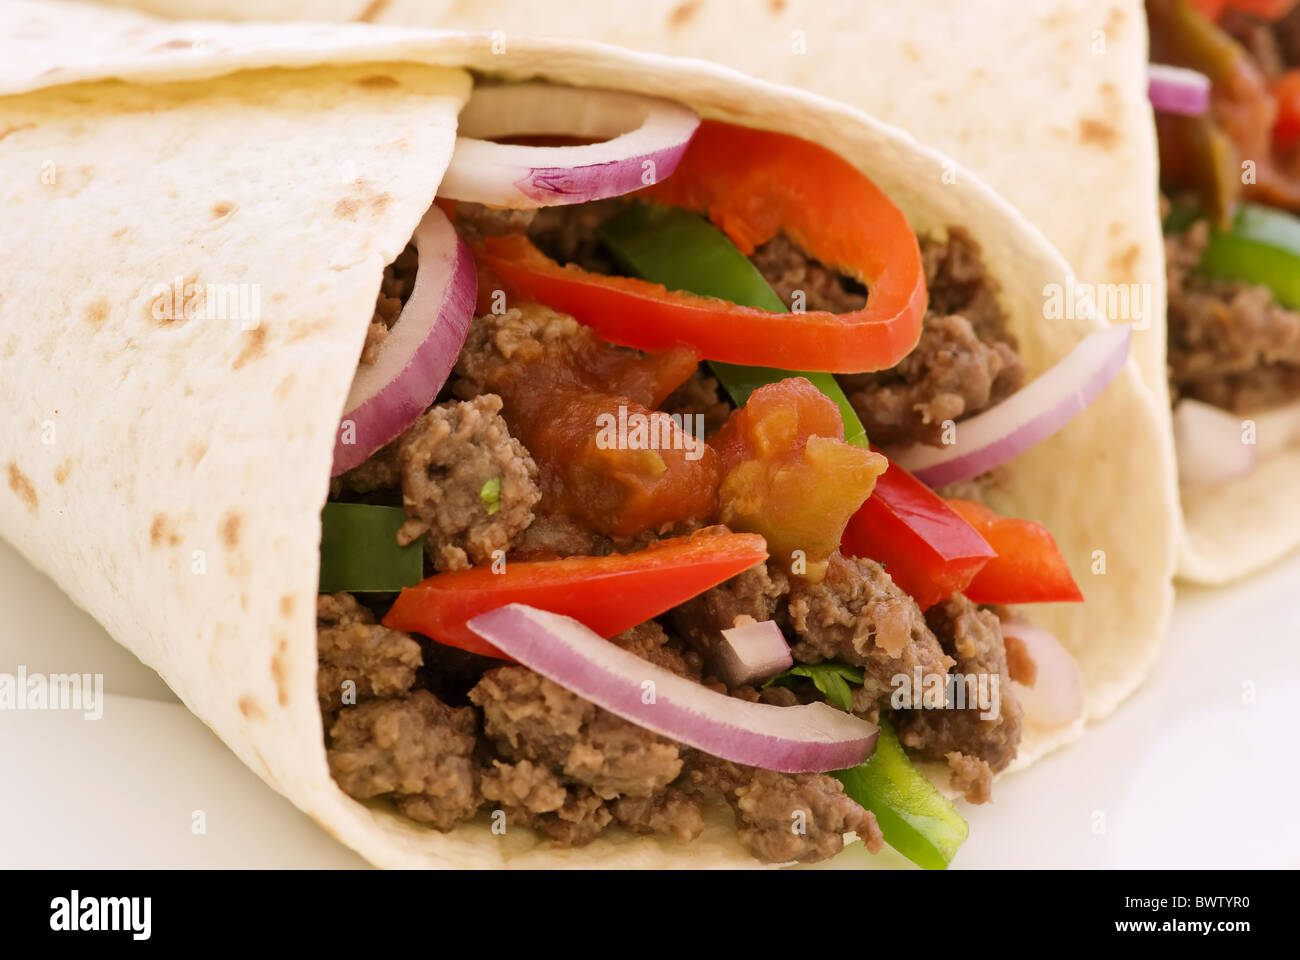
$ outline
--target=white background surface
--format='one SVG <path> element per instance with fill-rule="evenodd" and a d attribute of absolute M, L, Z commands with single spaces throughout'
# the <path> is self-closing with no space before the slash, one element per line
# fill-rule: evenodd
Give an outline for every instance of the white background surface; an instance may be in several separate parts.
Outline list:
<path fill-rule="evenodd" d="M 996 785 L 993 804 L 963 809 L 972 829 L 954 867 L 1300 867 L 1300 556 L 1248 582 L 1216 591 L 1183 589 L 1163 655 L 1143 688 L 1110 718 L 1090 729 L 1083 739 Z M 80 713 L 0 711 L 0 867 L 360 867 L 366 865 L 248 771 L 205 726 L 180 705 L 157 676 L 110 640 L 101 628 L 4 544 L 0 544 L 0 671 L 103 673 L 107 696 L 102 720 L 85 720 Z M 874 863 L 858 844 L 833 865 L 854 868 Z M 195 810 L 206 817 L 206 835 L 191 832 Z M 887 851 L 873 865 L 899 865 L 902 859 Z"/>

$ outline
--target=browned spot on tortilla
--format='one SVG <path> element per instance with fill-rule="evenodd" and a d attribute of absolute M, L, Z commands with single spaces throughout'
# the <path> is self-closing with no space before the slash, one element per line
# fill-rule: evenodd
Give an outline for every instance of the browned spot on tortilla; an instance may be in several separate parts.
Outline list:
<path fill-rule="evenodd" d="M 933 93 L 933 98 L 936 103 L 942 106 L 948 104 L 949 100 L 947 92 L 943 90 L 935 90 Z"/>
<path fill-rule="evenodd" d="M 375 214 L 381 214 L 391 200 L 390 194 L 386 193 L 381 193 L 371 198 L 370 203 L 371 207 Z"/>
<path fill-rule="evenodd" d="M 220 536 L 223 543 L 228 549 L 234 549 L 238 547 L 243 519 L 240 514 L 232 512 L 226 514 L 221 523 L 219 529 Z"/>
<path fill-rule="evenodd" d="M 280 599 L 280 610 L 281 616 L 287 619 L 291 617 L 295 604 L 295 599 L 293 595 L 289 594 L 285 594 Z"/>
<path fill-rule="evenodd" d="M 768 7 L 773 16 L 777 16 L 785 10 L 786 6 L 786 0 L 768 0 Z"/>
<path fill-rule="evenodd" d="M 245 592 L 241 592 L 240 597 L 240 606 L 242 611 L 246 612 L 248 611 L 250 602 L 248 594 Z"/>
<path fill-rule="evenodd" d="M 93 327 L 98 327 L 107 318 L 108 312 L 108 302 L 103 298 L 98 298 L 87 306 L 85 312 L 85 320 Z"/>
<path fill-rule="evenodd" d="M 161 546 L 164 542 L 174 547 L 181 544 L 182 538 L 166 515 L 160 512 L 154 516 L 150 529 L 150 544 L 155 547 Z"/>
<path fill-rule="evenodd" d="M 290 372 L 279 382 L 273 390 L 273 395 L 276 400 L 282 402 L 286 400 L 295 382 L 296 376 L 293 372 Z"/>
<path fill-rule="evenodd" d="M 355 85 L 364 89 L 389 89 L 401 86 L 400 82 L 395 78 L 391 76 L 382 74 L 376 74 L 363 77 L 355 81 Z"/>
<path fill-rule="evenodd" d="M 1012 680 L 1027 686 L 1033 686 L 1036 679 L 1036 665 L 1022 640 L 1014 635 L 1004 635 L 1004 644 L 1007 658 L 1008 672 Z"/>
<path fill-rule="evenodd" d="M 978 66 L 972 69 L 971 74 L 972 78 L 982 80 L 988 78 L 988 72 L 983 66 Z"/>
<path fill-rule="evenodd" d="M 242 715 L 248 719 L 259 720 L 264 719 L 265 714 L 261 707 L 253 696 L 249 694 L 245 694 L 238 699 L 238 707 Z"/>
<path fill-rule="evenodd" d="M 72 468 L 73 464 L 72 458 L 69 457 L 56 467 L 54 473 L 54 478 L 57 485 L 64 485 Z"/>
<path fill-rule="evenodd" d="M 389 4 L 390 0 L 370 0 L 366 7 L 359 13 L 356 19 L 361 22 L 371 22 L 379 16 Z"/>
<path fill-rule="evenodd" d="M 150 48 L 149 52 L 153 52 L 176 49 L 191 49 L 194 45 L 194 41 L 181 38 L 176 38 Z"/>
<path fill-rule="evenodd" d="M 37 510 L 39 502 L 35 488 L 29 479 L 18 467 L 15 461 L 10 461 L 7 466 L 8 482 L 10 488 L 26 505 L 34 514 Z"/>
<path fill-rule="evenodd" d="M 167 280 L 162 288 L 145 301 L 145 316 L 156 323 L 165 325 L 186 320 L 186 309 L 192 309 L 196 316 L 203 310 L 206 293 L 200 285 L 197 272 L 181 276 L 179 299 L 177 303 L 177 290 L 174 278 Z"/>
<path fill-rule="evenodd" d="M 901 50 L 910 62 L 920 62 L 922 58 L 921 53 L 917 47 L 909 41 L 904 41 L 901 45 Z"/>
<path fill-rule="evenodd" d="M 1107 81 L 1103 81 L 1099 88 L 1100 95 L 1103 100 L 1113 100 L 1117 98 L 1118 92 L 1117 88 L 1114 83 Z"/>
<path fill-rule="evenodd" d="M 699 0 L 686 0 L 669 12 L 668 25 L 672 27 L 679 27 L 684 25 L 695 16 L 701 5 Z"/>
<path fill-rule="evenodd" d="M 329 329 L 331 322 L 327 319 L 319 319 L 295 325 L 288 338 L 288 343 L 295 343 L 324 332 Z"/>
<path fill-rule="evenodd" d="M 1132 243 L 1121 252 L 1109 258 L 1108 265 L 1119 275 L 1125 277 L 1132 277 L 1135 271 L 1141 252 L 1140 248 L 1136 243 Z"/>
<path fill-rule="evenodd" d="M 228 215 L 234 210 L 235 206 L 232 202 L 224 201 L 220 201 L 213 205 L 211 212 L 214 219 L 219 219 Z"/>
<path fill-rule="evenodd" d="M 23 124 L 11 125 L 0 128 L 0 140 L 2 140 L 11 134 L 26 129 L 34 129 L 35 123 L 25 123 Z"/>
<path fill-rule="evenodd" d="M 246 363 L 264 351 L 266 336 L 265 328 L 260 325 L 244 332 L 245 342 L 240 352 L 232 364 L 232 369 L 238 370 Z"/>
<path fill-rule="evenodd" d="M 116 230 L 110 235 L 112 239 L 121 239 L 129 233 L 129 227 L 122 226 Z"/>
<path fill-rule="evenodd" d="M 1113 150 L 1117 144 L 1119 137 L 1118 131 L 1109 122 L 1085 117 L 1080 120 L 1079 129 L 1079 138 L 1082 143 L 1096 145 L 1107 151 Z"/>
<path fill-rule="evenodd" d="M 271 659 L 271 674 L 276 686 L 278 703 L 283 707 L 289 704 L 289 666 L 287 654 L 288 644 L 287 638 L 282 635 L 278 639 L 277 650 Z"/>
<path fill-rule="evenodd" d="M 346 197 L 338 200 L 335 204 L 333 209 L 336 216 L 346 219 L 355 219 L 356 214 L 361 205 L 361 201 L 355 197 Z"/>
<path fill-rule="evenodd" d="M 188 442 L 186 448 L 186 457 L 192 467 L 196 467 L 205 455 L 208 449 L 208 443 L 203 440 L 195 439 Z"/>
<path fill-rule="evenodd" d="M 1116 34 L 1125 23 L 1126 17 L 1124 10 L 1120 8 L 1111 8 L 1108 13 L 1107 18 L 1103 26 L 1103 30 L 1106 34 L 1111 35 Z"/>

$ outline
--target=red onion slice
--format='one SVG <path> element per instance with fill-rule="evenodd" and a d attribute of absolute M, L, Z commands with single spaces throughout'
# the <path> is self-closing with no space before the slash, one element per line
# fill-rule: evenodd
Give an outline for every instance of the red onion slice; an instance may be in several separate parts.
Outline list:
<path fill-rule="evenodd" d="M 1255 465 L 1257 446 L 1244 442 L 1242 417 L 1197 400 L 1182 399 L 1174 409 L 1173 420 L 1180 482 L 1185 485 L 1209 485 L 1223 483 L 1248 474 Z"/>
<path fill-rule="evenodd" d="M 694 111 L 671 101 L 632 93 L 528 83 L 477 86 L 459 118 L 459 132 L 452 160 L 439 189 L 439 196 L 513 209 L 580 203 L 624 195 L 666 178 L 675 170 L 700 122 Z M 493 139 L 551 134 L 603 140 L 585 145 L 552 147 L 493 143 Z"/>
<path fill-rule="evenodd" d="M 956 425 L 956 442 L 940 447 L 918 444 L 902 450 L 887 451 L 890 458 L 933 488 L 972 478 L 1010 460 L 1060 430 L 1101 394 L 1122 368 L 1129 351 L 1131 327 L 1121 323 L 1089 335 L 1052 368 L 996 406 Z"/>
<path fill-rule="evenodd" d="M 745 622 L 721 631 L 723 639 L 714 652 L 711 666 L 717 676 L 731 688 L 773 676 L 791 667 L 793 662 L 789 645 L 777 624 L 772 620 L 756 621 L 749 617 L 744 617 Z"/>
<path fill-rule="evenodd" d="M 855 766 L 874 751 L 878 727 L 823 703 L 786 707 L 744 701 L 714 691 L 642 659 L 603 638 L 575 620 L 520 604 L 509 604 L 469 620 L 470 628 L 519 662 L 582 697 L 639 726 L 724 759 L 780 772 L 819 772 Z"/>
<path fill-rule="evenodd" d="M 1211 81 L 1206 75 L 1189 69 L 1159 64 L 1148 64 L 1148 95 L 1154 109 L 1162 112 L 1192 116 L 1202 115 L 1208 109 Z"/>
<path fill-rule="evenodd" d="M 1007 620 L 1002 623 L 1002 634 L 1020 641 L 1033 664 L 1035 676 L 1031 685 L 1012 681 L 1012 687 L 1025 712 L 1027 724 L 1044 729 L 1053 729 L 1070 725 L 1084 715 L 1085 703 L 1085 687 L 1079 667 L 1070 653 L 1050 632 L 1021 620 Z"/>
<path fill-rule="evenodd" d="M 418 265 L 412 291 L 399 317 L 380 346 L 375 363 L 358 365 L 335 444 L 332 477 L 354 468 L 403 431 L 433 402 L 449 375 L 464 344 L 476 299 L 477 278 L 472 256 L 442 211 L 432 205 L 414 232 L 413 241 L 418 251 Z"/>

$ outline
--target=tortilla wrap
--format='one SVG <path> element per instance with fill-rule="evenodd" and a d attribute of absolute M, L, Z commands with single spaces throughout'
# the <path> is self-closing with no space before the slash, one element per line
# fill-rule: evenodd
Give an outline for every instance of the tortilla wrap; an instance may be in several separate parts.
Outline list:
<path fill-rule="evenodd" d="M 355 26 L 252 26 L 160 22 L 140 15 L 76 5 L 20 2 L 5 6 L 0 32 L 0 158 L 6 211 L 0 399 L 8 414 L 0 426 L 0 532 L 145 662 L 263 779 L 363 856 L 384 866 L 731 866 L 754 863 L 735 840 L 724 813 L 688 848 L 612 833 L 581 849 L 556 850 L 523 831 L 494 837 L 486 820 L 444 835 L 346 797 L 329 777 L 315 688 L 320 509 L 326 498 L 334 438 L 385 266 L 400 252 L 432 199 L 451 155 L 456 113 L 469 92 L 470 71 L 654 93 L 683 101 L 702 115 L 803 136 L 839 152 L 875 181 L 924 234 L 966 224 L 980 243 L 1031 377 L 1057 361 L 1101 320 L 1043 320 L 1043 289 L 1072 282 L 1068 266 L 1036 230 L 985 185 L 950 160 L 853 108 L 743 77 L 722 67 L 576 42 L 464 35 Z M 1088 601 L 1029 611 L 1073 652 L 1085 677 L 1089 717 L 1105 716 L 1139 682 L 1157 651 L 1168 611 L 1175 534 L 1170 445 L 1157 407 L 1131 360 L 1097 402 L 1061 432 L 1011 463 L 1004 509 L 1050 527 Z M 262 322 L 248 331 L 229 321 L 159 315 L 159 290 L 178 277 L 196 285 L 242 283 L 261 291 Z M 1081 723 L 1048 734 L 1028 728 L 1017 766 L 1078 735 Z"/>
<path fill-rule="evenodd" d="M 1117 297 L 1132 283 L 1144 303 L 1131 350 L 1155 395 L 1166 397 L 1165 286 L 1154 127 L 1146 96 L 1147 29 L 1139 0 L 1055 0 L 1050 4 L 1011 0 L 992 8 L 943 0 L 855 3 L 826 0 L 654 1 L 638 4 L 636 17 L 615 4 L 583 2 L 543 5 L 506 0 L 416 2 L 412 0 L 110 0 L 174 17 L 351 20 L 587 38 L 657 52 L 710 59 L 775 82 L 792 84 L 864 109 L 959 157 L 1038 226 L 1074 266 L 1082 283 L 1121 285 L 1109 291 Z M 1257 469 L 1233 482 L 1182 490 L 1183 531 L 1178 572 L 1186 580 L 1208 584 L 1226 583 L 1266 566 L 1300 545 L 1300 514 L 1283 508 L 1300 492 L 1300 413 L 1291 408 L 1258 424 L 1276 443 L 1261 436 Z M 864 45 L 871 49 L 871 80 L 866 83 L 858 67 Z M 1168 409 L 1159 413 L 1171 430 Z"/>

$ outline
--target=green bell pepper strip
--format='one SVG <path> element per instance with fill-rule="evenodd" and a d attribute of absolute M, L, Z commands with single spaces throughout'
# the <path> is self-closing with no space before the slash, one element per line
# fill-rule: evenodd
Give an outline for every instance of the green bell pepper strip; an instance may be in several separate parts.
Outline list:
<path fill-rule="evenodd" d="M 1206 275 L 1268 286 L 1280 304 L 1294 309 L 1300 307 L 1300 219 L 1286 212 L 1249 203 L 1240 208 L 1229 231 L 1213 231 L 1199 268 Z"/>
<path fill-rule="evenodd" d="M 783 312 L 787 309 L 758 270 L 727 237 L 701 217 L 676 208 L 635 205 L 601 224 L 596 233 L 620 265 L 634 275 L 675 290 L 723 298 L 742 305 Z M 852 799 L 875 814 L 887 842 L 902 854 L 926 869 L 944 869 L 968 833 L 968 826 L 955 809 L 911 763 L 886 720 L 882 722 L 875 754 L 860 766 L 834 773 Z M 868 447 L 865 429 L 833 376 L 711 362 L 712 369 L 738 405 L 742 405 L 755 388 L 793 376 L 805 376 L 840 405 L 848 441 Z"/>
<path fill-rule="evenodd" d="M 875 752 L 866 761 L 852 768 L 830 773 L 843 784 L 847 795 L 860 805 L 874 813 L 885 840 L 898 852 L 924 869 L 945 869 L 969 834 L 969 826 L 954 807 L 910 761 L 888 721 L 882 717 Z"/>
<path fill-rule="evenodd" d="M 781 313 L 790 312 L 758 270 L 725 235 L 701 216 L 679 208 L 637 203 L 601 224 L 596 233 L 622 268 L 635 276 L 664 285 L 669 290 L 716 297 L 736 304 Z M 844 423 L 846 441 L 864 447 L 868 446 L 865 429 L 833 374 L 822 372 L 803 372 L 709 361 L 712 370 L 737 405 L 742 407 L 755 389 L 790 377 L 803 376 L 838 404 Z"/>
<path fill-rule="evenodd" d="M 408 518 L 402 508 L 374 505 L 330 502 L 322 510 L 321 562 L 319 589 L 321 593 L 347 592 L 395 592 L 418 583 L 423 579 L 423 546 L 420 537 L 405 547 L 397 543 L 396 532 Z"/>

